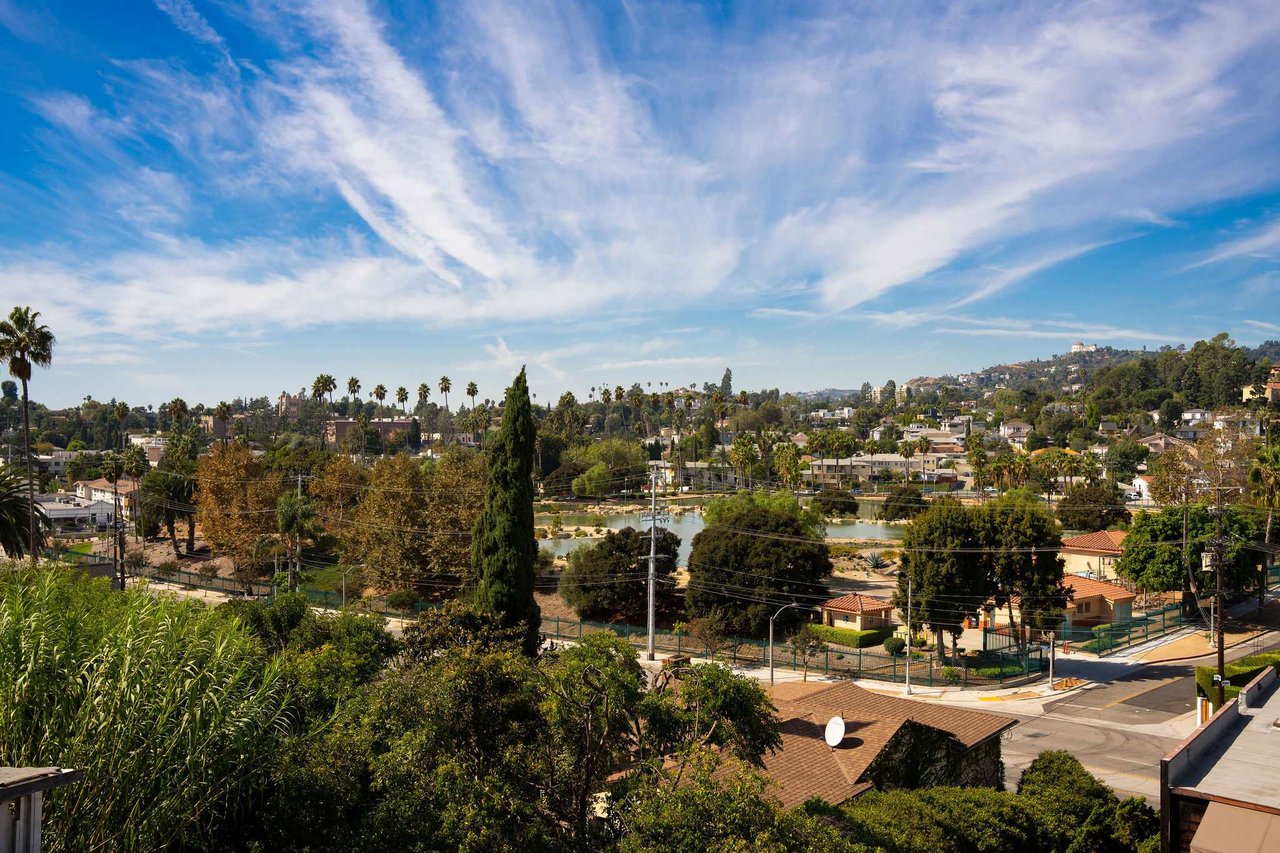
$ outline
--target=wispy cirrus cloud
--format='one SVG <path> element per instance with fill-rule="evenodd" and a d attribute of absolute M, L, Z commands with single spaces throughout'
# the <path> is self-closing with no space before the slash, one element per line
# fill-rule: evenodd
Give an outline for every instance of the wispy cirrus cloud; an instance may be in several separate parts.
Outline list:
<path fill-rule="evenodd" d="M 69 334 L 161 338 L 178 323 L 192 336 L 376 322 L 441 327 L 480 323 L 587 329 L 599 318 L 642 318 L 730 303 L 737 318 L 867 321 L 891 328 L 952 321 L 959 310 L 1002 299 L 1054 268 L 1137 232 L 1176 225 L 1182 210 L 1276 185 L 1280 160 L 1263 155 L 1280 139 L 1280 111 L 1256 106 L 1280 87 L 1280 23 L 1263 0 L 1232 0 L 1187 6 L 1116 1 L 1001 11 L 831 6 L 792 15 L 760 6 L 744 7 L 742 27 L 726 27 L 699 8 L 632 2 L 622 16 L 596 4 L 491 0 L 445 5 L 429 16 L 366 0 L 225 6 L 190 0 L 154 0 L 193 51 L 111 60 L 99 90 L 27 92 L 24 105 L 42 121 L 43 189 L 67 230 L 0 254 L 0 294 L 15 298 L 34 280 Z M 580 365 L 548 344 L 515 345 L 515 332 L 487 353 L 491 365 L 537 357 L 552 376 L 570 377 Z M 983 335 L 1167 340 L 1120 326 L 1076 332 L 1041 324 L 989 324 Z M 1276 249 L 1274 227 L 1219 247 L 1195 266 Z M 662 359 L 591 352 L 601 370 L 654 366 Z M 3 201 L 27 191 L 15 180 Z"/>
<path fill-rule="evenodd" d="M 1276 220 L 1247 235 L 1225 241 L 1207 252 L 1205 256 L 1184 268 L 1188 270 L 1247 256 L 1273 258 L 1280 256 L 1280 220 Z"/>
<path fill-rule="evenodd" d="M 1183 343 L 1183 338 L 1163 332 L 1098 324 L 1051 320 L 1018 320 L 1007 318 L 988 319 L 968 317 L 953 318 L 967 325 L 938 326 L 934 331 L 946 334 L 975 337 L 989 337 L 993 336 L 1055 340 L 1081 340 L 1131 344 L 1154 343 Z"/>

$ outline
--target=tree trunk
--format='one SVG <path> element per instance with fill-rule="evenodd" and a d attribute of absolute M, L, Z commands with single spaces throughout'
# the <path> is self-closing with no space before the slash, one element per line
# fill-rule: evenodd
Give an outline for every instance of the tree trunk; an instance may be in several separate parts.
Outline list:
<path fill-rule="evenodd" d="M 175 558 L 175 560 L 179 559 L 181 555 L 176 533 L 176 519 L 171 515 L 167 515 L 165 521 Z"/>
<path fill-rule="evenodd" d="M 194 514 L 187 516 L 186 520 L 187 528 L 187 532 L 186 551 L 188 555 L 194 554 L 195 544 L 195 523 Z"/>
<path fill-rule="evenodd" d="M 1193 611 L 1199 609 L 1198 594 L 1194 588 L 1194 578 L 1193 571 L 1190 565 L 1188 533 L 1189 517 L 1189 507 L 1184 498 L 1182 509 L 1182 548 L 1184 569 L 1182 605 L 1184 617 L 1191 618 Z"/>
<path fill-rule="evenodd" d="M 29 521 L 29 543 L 32 566 L 35 567 L 38 561 L 36 516 L 34 509 L 34 491 L 33 474 L 31 465 L 32 457 L 30 437 L 28 382 L 25 378 L 22 380 L 23 404 L 24 456 L 26 465 Z"/>
<path fill-rule="evenodd" d="M 1011 593 L 1007 599 L 1007 605 L 1009 620 L 1009 627 L 1010 633 L 1014 638 L 1018 648 L 1021 652 L 1022 644 L 1022 634 L 1015 622 L 1013 613 L 1012 596 Z"/>
<path fill-rule="evenodd" d="M 1264 607 L 1269 578 L 1269 571 L 1274 559 L 1271 550 L 1268 546 L 1264 560 L 1258 604 L 1260 610 Z M 1275 500 L 1274 495 L 1269 503 L 1264 536 L 1264 544 L 1270 546 L 1272 542 L 1273 521 Z"/>

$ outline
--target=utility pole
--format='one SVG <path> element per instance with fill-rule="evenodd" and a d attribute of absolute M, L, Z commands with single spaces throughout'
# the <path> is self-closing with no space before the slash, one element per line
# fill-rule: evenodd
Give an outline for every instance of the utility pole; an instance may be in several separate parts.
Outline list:
<path fill-rule="evenodd" d="M 302 554 L 301 537 L 300 533 L 297 533 L 295 547 L 294 569 L 290 592 L 297 592 L 297 579 L 301 569 L 301 560 Z M 300 471 L 297 475 L 297 497 L 301 499 L 303 496 L 302 486 L 303 476 Z"/>
<path fill-rule="evenodd" d="M 1222 506 L 1221 487 L 1215 490 L 1215 535 L 1212 547 L 1216 584 L 1217 642 L 1217 673 L 1218 677 L 1216 710 L 1220 710 L 1225 705 L 1225 618 L 1223 580 L 1222 574 L 1224 558 L 1223 549 L 1222 514 L 1223 510 Z"/>
<path fill-rule="evenodd" d="M 657 469 L 652 467 L 650 477 L 651 506 L 648 515 L 650 523 L 650 553 L 648 558 L 647 629 L 646 660 L 651 661 L 655 660 L 656 609 L 656 565 L 657 557 L 656 546 L 657 524 L 660 519 L 666 517 L 659 515 L 656 501 Z"/>
<path fill-rule="evenodd" d="M 913 643 L 912 624 L 913 580 L 913 575 L 909 572 L 908 577 L 907 630 L 906 663 L 906 672 L 905 679 L 907 696 L 912 695 L 912 691 L 910 677 L 911 672 L 910 667 Z"/>

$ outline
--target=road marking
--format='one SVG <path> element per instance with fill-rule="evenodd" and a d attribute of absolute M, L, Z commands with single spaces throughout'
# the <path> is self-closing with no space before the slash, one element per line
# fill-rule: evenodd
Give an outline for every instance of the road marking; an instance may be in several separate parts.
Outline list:
<path fill-rule="evenodd" d="M 1104 705 L 1103 708 L 1110 708 L 1120 704 L 1129 702 L 1130 700 L 1138 698 L 1150 692 L 1163 688 L 1180 680 L 1186 676 L 1179 676 L 1179 677 L 1167 680 L 1149 687 L 1125 697 L 1111 702 Z"/>

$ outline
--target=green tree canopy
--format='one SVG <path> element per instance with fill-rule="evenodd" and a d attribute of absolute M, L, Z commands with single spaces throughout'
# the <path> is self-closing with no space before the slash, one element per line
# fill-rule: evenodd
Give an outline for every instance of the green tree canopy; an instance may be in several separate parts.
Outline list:
<path fill-rule="evenodd" d="M 1199 573 L 1205 548 L 1216 531 L 1215 520 L 1208 507 L 1202 504 L 1192 504 L 1187 511 L 1187 564 L 1183 562 L 1183 513 L 1180 507 L 1170 507 L 1158 512 L 1139 512 L 1134 519 L 1124 543 L 1124 551 L 1116 565 L 1116 571 L 1122 577 L 1149 591 L 1173 591 L 1182 589 L 1189 564 L 1193 573 Z M 1246 507 L 1228 507 L 1224 513 L 1223 529 L 1228 541 L 1223 581 L 1228 589 L 1245 590 L 1257 587 L 1261 560 L 1258 551 L 1247 546 L 1262 540 L 1262 523 L 1257 514 Z"/>
<path fill-rule="evenodd" d="M 726 520 L 708 518 L 708 526 L 694 537 L 689 562 L 689 579 L 686 600 L 687 613 L 694 618 L 722 612 L 728 633 L 744 636 L 760 636 L 767 630 L 769 618 L 780 605 L 789 601 L 818 602 L 828 594 L 823 580 L 833 571 L 827 548 L 796 515 L 763 506 L 752 506 L 727 515 Z M 784 612 L 778 621 L 784 631 L 798 619 L 794 609 Z"/>
<path fill-rule="evenodd" d="M 1118 490 L 1110 484 L 1092 484 L 1077 483 L 1069 487 L 1056 508 L 1057 516 L 1064 529 L 1088 532 L 1106 530 L 1129 522 L 1131 516 Z"/>
<path fill-rule="evenodd" d="M 474 599 L 480 611 L 494 615 L 502 626 L 523 625 L 526 632 L 525 651 L 531 655 L 537 650 L 541 625 L 540 610 L 533 596 L 538 547 L 534 533 L 533 494 L 533 461 L 536 431 L 525 373 L 523 368 L 506 392 L 501 429 L 486 449 L 489 471 L 483 508 L 475 524 L 472 537 L 472 563 L 478 582 Z"/>
<path fill-rule="evenodd" d="M 568 564 L 559 581 L 559 591 L 564 600 L 584 618 L 594 619 L 619 617 L 629 621 L 642 620 L 648 610 L 645 588 L 650 541 L 649 532 L 627 527 L 620 530 L 607 532 L 604 538 L 593 544 L 578 548 L 569 555 Z M 668 529 L 658 529 L 655 574 L 659 580 L 658 595 L 668 597 L 670 588 L 663 583 L 675 572 L 680 539 Z"/>
<path fill-rule="evenodd" d="M 890 488 L 882 505 L 880 513 L 880 518 L 887 521 L 895 521 L 915 518 L 926 509 L 927 503 L 922 492 L 915 486 L 904 484 Z"/>
<path fill-rule="evenodd" d="M 765 508 L 793 519 L 805 529 L 807 535 L 817 538 L 825 537 L 825 522 L 819 510 L 802 507 L 798 498 L 790 491 L 747 491 L 743 490 L 731 495 L 713 498 L 706 506 L 703 513 L 706 525 L 733 525 L 735 516 L 754 508 Z"/>

